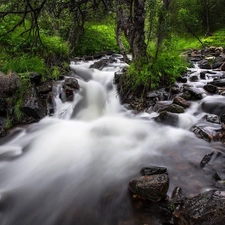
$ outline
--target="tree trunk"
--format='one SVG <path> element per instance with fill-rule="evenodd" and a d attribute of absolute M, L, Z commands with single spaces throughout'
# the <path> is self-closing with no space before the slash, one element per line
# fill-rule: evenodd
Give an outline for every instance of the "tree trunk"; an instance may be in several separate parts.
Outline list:
<path fill-rule="evenodd" d="M 132 60 L 135 62 L 142 58 L 147 59 L 147 55 L 146 50 L 147 46 L 145 42 L 144 24 L 145 18 L 145 1 L 147 0 L 117 0 L 117 35 L 121 36 L 122 30 L 124 33 L 125 37 L 127 40 L 130 46 L 130 50 L 132 55 Z M 121 49 L 122 52 L 124 52 L 124 49 Z M 117 40 L 122 40 L 118 38 L 117 36 Z"/>

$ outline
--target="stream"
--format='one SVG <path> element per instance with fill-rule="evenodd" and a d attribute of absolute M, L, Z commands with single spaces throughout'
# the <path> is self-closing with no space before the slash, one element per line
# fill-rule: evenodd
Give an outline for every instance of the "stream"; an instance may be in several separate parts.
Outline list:
<path fill-rule="evenodd" d="M 60 98 L 63 94 L 61 81 L 56 82 L 53 91 L 55 112 L 53 116 L 47 116 L 39 122 L 28 126 L 14 129 L 11 135 L 0 141 L 0 225 L 85 225 L 89 224 L 104 225 L 136 225 L 140 224 L 157 225 L 163 224 L 160 219 L 160 215 L 151 211 L 148 205 L 144 206 L 135 204 L 128 189 L 128 184 L 131 179 L 139 177 L 141 168 L 147 166 L 162 166 L 167 168 L 170 178 L 169 197 L 176 186 L 182 187 L 185 196 L 193 196 L 215 187 L 211 173 L 200 168 L 199 164 L 204 156 L 214 151 L 223 152 L 225 147 L 219 142 L 209 142 L 198 138 L 189 128 L 198 123 L 205 123 L 202 119 L 205 114 L 199 107 L 201 100 L 191 102 L 191 106 L 184 113 L 179 115 L 179 126 L 175 127 L 162 125 L 155 122 L 152 118 L 157 116 L 157 113 L 134 113 L 121 104 L 113 82 L 114 72 L 127 65 L 117 59 L 118 63 L 113 63 L 101 70 L 88 68 L 94 62 L 72 62 L 69 67 L 76 72 L 76 77 L 80 86 L 80 92 L 76 93 L 73 102 L 63 102 Z M 214 78 L 209 76 L 206 80 L 199 80 L 192 85 L 205 93 L 205 98 L 212 98 L 216 97 L 206 94 L 202 87 L 207 82 Z M 199 74 L 199 69 L 196 67 L 191 69 L 193 73 Z M 220 72 L 216 72 L 219 77 Z"/>

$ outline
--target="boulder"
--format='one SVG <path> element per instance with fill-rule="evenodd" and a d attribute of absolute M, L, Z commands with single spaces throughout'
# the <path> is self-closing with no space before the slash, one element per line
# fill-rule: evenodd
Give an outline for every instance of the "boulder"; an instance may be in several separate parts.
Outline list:
<path fill-rule="evenodd" d="M 174 104 L 184 107 L 182 108 L 186 108 L 190 107 L 190 103 L 183 98 L 179 96 L 176 96 L 173 101 L 173 105 Z"/>
<path fill-rule="evenodd" d="M 198 88 L 190 87 L 185 87 L 185 91 L 189 92 L 190 96 L 190 99 L 187 99 L 182 95 L 183 98 L 187 100 L 201 100 L 203 97 L 203 93 L 201 91 L 200 92 Z"/>
<path fill-rule="evenodd" d="M 214 81 L 207 83 L 218 87 L 225 87 L 225 79 L 218 79 L 216 80 L 212 80 Z"/>
<path fill-rule="evenodd" d="M 0 125 L 0 138 L 3 137 L 5 137 L 7 134 L 7 132 L 4 127 Z"/>
<path fill-rule="evenodd" d="M 19 75 L 15 72 L 10 72 L 6 75 L 1 72 L 0 73 L 0 98 L 7 98 L 13 96 L 15 93 L 19 88 L 21 84 L 20 83 L 20 79 Z"/>
<path fill-rule="evenodd" d="M 42 99 L 40 96 L 36 87 L 30 87 L 24 95 L 20 109 L 20 110 L 26 114 L 26 116 L 31 117 L 38 120 L 39 119 L 41 119 L 47 115 L 47 108 L 46 104 Z"/>
<path fill-rule="evenodd" d="M 217 94 L 218 92 L 218 88 L 214 85 L 210 84 L 206 84 L 206 86 L 205 84 L 203 88 L 208 92 L 213 94 Z"/>
<path fill-rule="evenodd" d="M 182 203 L 178 208 L 177 206 L 174 212 L 173 211 L 174 219 L 174 224 L 177 225 L 212 225 L 224 225 L 225 223 L 225 192 L 223 191 L 211 190 L 190 198 L 183 198 Z"/>
<path fill-rule="evenodd" d="M 160 201 L 165 198 L 169 187 L 169 175 L 165 173 L 161 174 L 158 174 L 146 175 L 136 179 L 133 179 L 133 180 L 129 182 L 129 189 L 135 194 L 142 198 L 148 199 L 149 200 L 153 202 L 157 202 Z"/>
<path fill-rule="evenodd" d="M 156 122 L 166 125 L 174 126 L 174 127 L 178 126 L 179 120 L 179 116 L 177 114 L 165 111 L 164 111 L 160 113 L 157 117 L 153 118 Z"/>
<path fill-rule="evenodd" d="M 214 114 L 219 116 L 223 116 L 221 115 L 225 114 L 225 97 L 219 98 L 205 98 L 201 105 L 202 110 L 207 113 Z"/>
<path fill-rule="evenodd" d="M 73 78 L 66 78 L 63 84 L 63 88 L 66 96 L 66 100 L 69 101 L 73 101 L 74 95 L 74 91 L 79 89 L 80 87 L 78 83 L 77 79 Z"/>
<path fill-rule="evenodd" d="M 165 111 L 173 113 L 184 113 L 184 108 L 182 106 L 172 103 L 174 104 L 171 104 L 164 109 Z"/>

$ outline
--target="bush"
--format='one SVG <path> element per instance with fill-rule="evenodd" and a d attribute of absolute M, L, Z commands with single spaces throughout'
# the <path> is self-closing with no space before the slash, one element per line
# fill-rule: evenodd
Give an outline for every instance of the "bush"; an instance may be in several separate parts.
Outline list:
<path fill-rule="evenodd" d="M 113 25 L 91 24 L 87 24 L 85 27 L 85 32 L 83 36 L 82 35 L 75 49 L 75 54 L 80 56 L 85 55 L 91 55 L 102 51 L 109 50 L 113 50 L 119 52 L 120 50 L 118 46 L 116 41 L 115 26 Z M 128 50 L 128 43 L 125 41 L 125 37 L 124 39 L 124 43 Z"/>

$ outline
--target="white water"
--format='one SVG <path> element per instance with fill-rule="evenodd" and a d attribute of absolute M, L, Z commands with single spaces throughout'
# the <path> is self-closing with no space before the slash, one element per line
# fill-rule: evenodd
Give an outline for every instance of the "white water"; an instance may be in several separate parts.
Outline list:
<path fill-rule="evenodd" d="M 129 200 L 127 187 L 129 180 L 138 176 L 141 168 L 145 166 L 167 166 L 171 179 L 169 195 L 175 186 L 180 185 L 188 194 L 199 193 L 210 184 L 200 171 L 196 168 L 204 155 L 212 151 L 212 147 L 207 143 L 198 139 L 188 130 L 197 120 L 193 115 L 196 109 L 196 105 L 192 106 L 187 113 L 180 116 L 180 128 L 159 125 L 152 120 L 153 115 L 145 114 L 134 115 L 119 104 L 119 98 L 112 84 L 114 73 L 118 68 L 118 63 L 113 71 L 111 66 L 109 71 L 88 70 L 88 64 L 80 65 L 71 64 L 71 68 L 76 70 L 81 88 L 80 93 L 75 95 L 74 103 L 63 103 L 58 96 L 60 89 L 60 85 L 55 89 L 56 94 L 55 105 L 56 111 L 54 117 L 47 117 L 39 122 L 21 130 L 14 138 L 0 146 L 0 154 L 3 158 L 0 162 L 0 191 L 3 197 L 2 204 L 6 202 L 6 209 L 1 211 L 1 198 L 0 202 L 0 225 L 50 225 L 123 224 L 133 224 L 134 215 Z"/>

